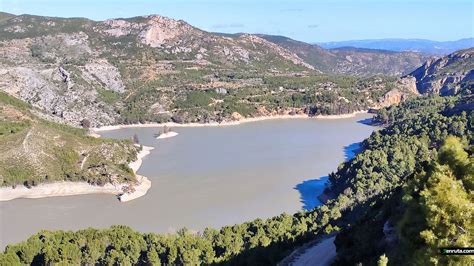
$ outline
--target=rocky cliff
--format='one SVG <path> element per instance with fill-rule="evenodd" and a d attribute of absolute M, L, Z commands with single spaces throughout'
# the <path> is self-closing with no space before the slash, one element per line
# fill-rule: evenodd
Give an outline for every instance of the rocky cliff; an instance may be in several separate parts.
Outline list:
<path fill-rule="evenodd" d="M 453 95 L 458 93 L 463 88 L 467 88 L 472 90 L 474 82 L 474 48 L 463 50 L 461 50 L 444 57 L 437 59 L 431 59 L 408 75 L 415 77 L 417 81 L 417 88 L 420 93 L 425 94 Z"/>

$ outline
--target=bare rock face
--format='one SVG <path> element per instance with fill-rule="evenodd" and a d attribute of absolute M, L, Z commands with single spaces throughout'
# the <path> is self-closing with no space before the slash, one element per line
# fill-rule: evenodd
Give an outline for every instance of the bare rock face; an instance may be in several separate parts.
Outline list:
<path fill-rule="evenodd" d="M 377 109 L 380 108 L 398 104 L 406 100 L 411 97 L 418 95 L 420 95 L 416 87 L 416 78 L 409 76 L 398 79 L 394 84 L 395 88 L 390 90 L 378 99 L 378 103 L 376 103 L 373 107 Z"/>
<path fill-rule="evenodd" d="M 30 46 L 31 52 L 34 57 L 40 58 L 43 62 L 68 63 L 72 63 L 79 64 L 87 60 L 91 56 L 92 52 L 89 41 L 88 35 L 82 32 L 71 34 L 62 34 L 44 36 L 33 40 Z"/>
<path fill-rule="evenodd" d="M 110 20 L 103 21 L 105 22 L 103 23 L 110 27 L 104 31 L 106 34 L 114 37 L 118 37 L 125 36 L 131 34 L 136 30 L 140 30 L 140 25 L 136 23 L 132 23 L 125 20 L 117 19 L 110 19 Z"/>
<path fill-rule="evenodd" d="M 106 59 L 102 59 L 100 60 L 95 60 L 94 62 L 88 63 L 84 66 L 84 70 L 83 75 L 85 79 L 91 82 L 98 82 L 106 89 L 121 93 L 125 92 L 125 87 L 121 78 L 121 76 L 117 68 L 109 63 Z"/>
<path fill-rule="evenodd" d="M 28 68 L 22 67 L 14 67 L 16 68 L 4 69 L 0 72 L 0 87 L 6 92 L 30 103 L 37 107 L 43 108 L 49 106 L 51 112 L 56 103 L 55 94 L 55 84 L 50 81 L 46 80 L 44 76 Z"/>
<path fill-rule="evenodd" d="M 164 17 L 155 15 L 146 17 L 148 20 L 143 29 L 139 35 L 139 40 L 143 43 L 151 46 L 152 47 L 159 47 L 165 44 L 169 40 L 175 39 L 181 35 L 189 31 L 193 31 L 193 27 L 183 21 L 179 21 Z"/>
<path fill-rule="evenodd" d="M 115 37 L 120 37 L 130 35 L 137 36 L 138 41 L 144 44 L 155 48 L 158 47 L 163 47 L 169 40 L 177 41 L 181 35 L 182 35 L 195 30 L 193 27 L 183 21 L 180 21 L 157 15 L 148 16 L 142 17 L 142 20 L 136 22 L 120 19 L 110 19 L 103 22 L 104 28 L 100 27 L 105 34 Z M 174 53 L 182 52 L 180 50 L 187 49 L 187 47 L 175 47 Z"/>
<path fill-rule="evenodd" d="M 411 76 L 408 76 L 401 78 L 398 80 L 397 79 L 397 84 L 398 86 L 403 88 L 403 89 L 416 95 L 419 94 L 416 84 L 416 78 L 415 78 Z"/>
<path fill-rule="evenodd" d="M 85 119 L 92 121 L 92 126 L 108 123 L 113 123 L 117 116 L 108 108 L 100 104 L 97 100 L 97 92 L 86 87 L 76 86 L 69 87 L 66 80 L 70 78 L 70 73 L 66 71 L 61 74 L 58 68 L 43 70 L 39 71 L 24 67 L 13 67 L 11 68 L 5 68 L 0 71 L 0 89 L 11 95 L 23 100 L 44 111 L 47 117 L 54 116 L 61 118 L 62 121 L 73 126 L 79 126 L 82 120 Z"/>
<path fill-rule="evenodd" d="M 404 100 L 405 96 L 405 94 L 404 94 L 397 89 L 393 89 L 388 92 L 382 97 L 379 100 L 379 107 L 387 107 L 391 105 L 398 104 Z"/>
<path fill-rule="evenodd" d="M 71 79 L 71 75 L 67 70 L 62 67 L 59 67 L 58 70 L 59 74 L 64 82 L 67 84 L 67 88 L 70 89 L 74 84 Z"/>
<path fill-rule="evenodd" d="M 231 116 L 232 120 L 237 121 L 241 120 L 242 118 L 243 120 L 243 116 L 239 113 L 237 112 L 233 112 Z"/>
<path fill-rule="evenodd" d="M 417 88 L 420 93 L 425 94 L 453 95 L 458 93 L 464 83 L 472 82 L 474 79 L 474 48 L 459 51 L 444 57 L 430 60 L 414 71 L 409 75 L 416 78 L 417 82 Z"/>

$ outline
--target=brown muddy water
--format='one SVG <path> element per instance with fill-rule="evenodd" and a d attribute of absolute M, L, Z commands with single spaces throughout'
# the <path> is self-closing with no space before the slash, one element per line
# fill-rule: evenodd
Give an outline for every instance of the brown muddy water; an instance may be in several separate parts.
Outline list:
<path fill-rule="evenodd" d="M 368 137 L 375 128 L 364 123 L 371 115 L 362 113 L 353 118 L 332 120 L 304 119 L 287 119 L 252 122 L 236 126 L 216 127 L 185 127 L 172 129 L 180 134 L 176 137 L 158 140 L 153 137 L 160 128 L 131 128 L 102 132 L 102 137 L 119 138 L 129 138 L 137 133 L 141 144 L 156 147 L 144 160 L 138 173 L 147 176 L 152 182 L 152 187 L 144 197 L 122 204 L 113 195 L 90 195 L 33 199 L 19 199 L 7 202 L 0 202 L 0 247 L 21 241 L 42 229 L 78 229 L 90 227 L 102 228 L 117 224 L 128 225 L 141 232 L 171 232 L 183 227 L 195 230 L 211 227 L 217 228 L 258 218 L 267 218 L 284 212 L 291 213 L 304 209 L 310 209 L 320 204 L 316 197 L 322 192 L 328 173 L 335 171 L 340 163 L 352 156 L 360 141 Z"/>

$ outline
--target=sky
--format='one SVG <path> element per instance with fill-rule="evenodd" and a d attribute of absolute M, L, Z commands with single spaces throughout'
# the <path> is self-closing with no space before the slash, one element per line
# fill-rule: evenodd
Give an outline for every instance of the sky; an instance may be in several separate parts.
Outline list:
<path fill-rule="evenodd" d="M 16 14 L 28 14 L 65 17 L 84 17 L 96 20 L 103 20 L 111 18 L 157 14 L 186 21 L 192 25 L 207 31 L 233 33 L 242 32 L 281 35 L 308 42 L 322 42 L 367 39 L 397 38 L 418 39 L 427 39 L 441 41 L 455 40 L 474 36 L 474 0 L 327 0 L 323 1 L 313 0 L 156 0 L 0 0 L 0 11 Z"/>

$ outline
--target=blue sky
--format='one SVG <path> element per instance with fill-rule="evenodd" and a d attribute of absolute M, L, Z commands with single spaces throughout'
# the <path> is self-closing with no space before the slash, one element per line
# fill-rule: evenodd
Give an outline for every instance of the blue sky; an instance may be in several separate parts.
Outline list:
<path fill-rule="evenodd" d="M 151 14 L 158 14 L 177 19 L 182 19 L 197 27 L 205 30 L 231 33 L 242 32 L 282 35 L 308 42 L 317 42 L 362 39 L 397 38 L 417 38 L 443 41 L 452 40 L 474 36 L 474 1 L 470 0 L 330 0 L 323 1 L 315 0 L 259 0 L 103 0 L 0 0 L 0 10 L 16 14 L 29 14 L 68 17 L 85 17 L 96 20 L 119 17 L 127 17 Z"/>

